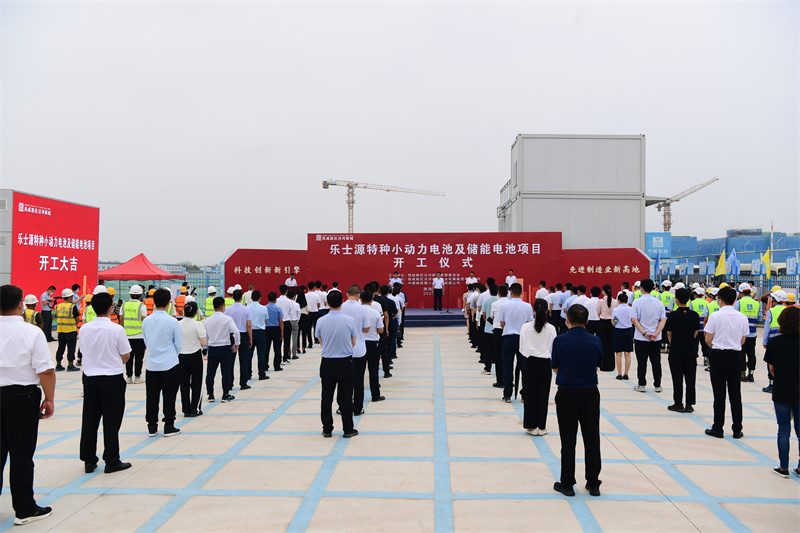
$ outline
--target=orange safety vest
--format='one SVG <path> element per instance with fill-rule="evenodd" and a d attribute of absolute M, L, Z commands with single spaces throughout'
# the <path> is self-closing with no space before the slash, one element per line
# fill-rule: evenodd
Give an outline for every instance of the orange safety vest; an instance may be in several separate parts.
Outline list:
<path fill-rule="evenodd" d="M 112 304 L 110 319 L 113 323 L 119 324 L 119 318 L 118 307 L 114 304 Z"/>
<path fill-rule="evenodd" d="M 154 311 L 155 307 L 154 299 L 151 297 L 147 297 L 144 302 L 147 310 L 147 316 L 151 315 Z"/>
<path fill-rule="evenodd" d="M 79 309 L 79 316 L 76 320 L 78 330 L 80 329 L 83 324 L 83 319 L 85 310 L 87 305 L 85 301 L 82 298 L 81 303 Z"/>
<path fill-rule="evenodd" d="M 176 297 L 175 302 L 177 316 L 183 316 L 184 314 L 185 301 L 186 297 L 185 295 L 180 295 Z"/>

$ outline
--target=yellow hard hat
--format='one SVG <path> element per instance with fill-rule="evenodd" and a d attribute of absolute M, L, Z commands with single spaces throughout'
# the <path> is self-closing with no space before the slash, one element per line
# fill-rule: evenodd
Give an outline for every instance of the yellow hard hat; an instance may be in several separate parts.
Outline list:
<path fill-rule="evenodd" d="M 780 286 L 776 285 L 775 286 L 774 285 L 770 291 L 771 293 L 774 292 L 781 290 L 783 289 Z"/>
<path fill-rule="evenodd" d="M 155 289 L 150 289 L 148 292 L 148 296 L 153 296 L 155 292 Z"/>
<path fill-rule="evenodd" d="M 721 289 L 729 286 L 729 284 L 725 282 L 724 282 L 720 284 L 719 287 Z"/>
<path fill-rule="evenodd" d="M 793 293 L 787 293 L 787 297 L 786 302 L 787 304 L 792 305 L 796 304 L 797 300 L 797 296 Z"/>
<path fill-rule="evenodd" d="M 91 294 L 87 294 L 85 297 L 85 301 L 88 302 L 90 302 L 92 298 L 93 295 Z"/>
<path fill-rule="evenodd" d="M 107 291 L 110 295 L 114 296 L 116 291 L 113 288 L 109 287 L 108 286 Z"/>

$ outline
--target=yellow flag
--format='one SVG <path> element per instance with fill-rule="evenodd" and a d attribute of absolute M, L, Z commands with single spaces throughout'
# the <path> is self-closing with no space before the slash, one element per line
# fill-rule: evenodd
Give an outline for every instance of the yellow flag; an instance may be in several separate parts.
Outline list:
<path fill-rule="evenodd" d="M 761 259 L 766 269 L 766 276 L 769 281 L 771 275 L 770 264 L 770 250 L 767 250 Z"/>
<path fill-rule="evenodd" d="M 721 276 L 726 274 L 725 250 L 723 250 L 719 259 L 718 262 L 715 273 L 715 276 Z"/>

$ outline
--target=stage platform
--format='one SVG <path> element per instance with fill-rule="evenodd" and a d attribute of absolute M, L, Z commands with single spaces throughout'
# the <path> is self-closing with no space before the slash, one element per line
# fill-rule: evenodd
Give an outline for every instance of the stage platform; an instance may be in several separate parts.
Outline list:
<path fill-rule="evenodd" d="M 407 327 L 446 327 L 457 326 L 466 327 L 466 319 L 461 309 L 450 309 L 448 314 L 447 310 L 441 311 L 435 311 L 431 308 L 407 308 L 405 318 Z"/>

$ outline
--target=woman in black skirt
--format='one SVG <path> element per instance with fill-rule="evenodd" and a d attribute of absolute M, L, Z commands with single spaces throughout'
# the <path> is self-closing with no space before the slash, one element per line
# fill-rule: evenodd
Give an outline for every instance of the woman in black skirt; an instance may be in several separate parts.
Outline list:
<path fill-rule="evenodd" d="M 546 425 L 550 388 L 552 379 L 551 360 L 551 354 L 553 342 L 557 335 L 555 327 L 548 322 L 548 303 L 543 299 L 537 299 L 533 304 L 534 321 L 524 324 L 520 331 L 520 339 L 519 350 L 524 359 L 523 368 L 523 385 L 524 415 L 523 426 L 528 434 L 539 436 L 547 434 Z"/>

